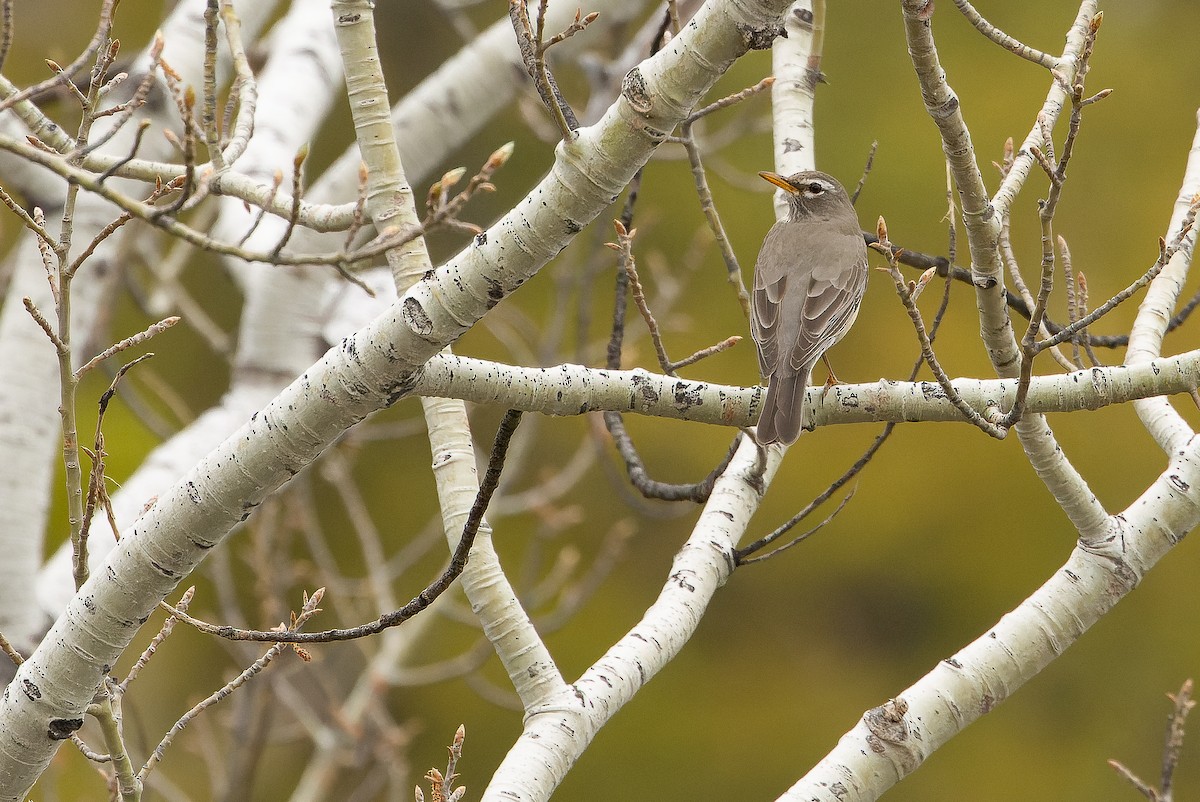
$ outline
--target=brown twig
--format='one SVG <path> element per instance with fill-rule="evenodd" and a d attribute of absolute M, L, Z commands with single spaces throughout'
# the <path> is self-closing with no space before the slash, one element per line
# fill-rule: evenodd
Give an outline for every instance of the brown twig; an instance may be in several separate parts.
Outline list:
<path fill-rule="evenodd" d="M 303 190 L 303 167 L 309 152 L 309 148 L 307 144 L 300 147 L 293 159 L 292 188 L 292 206 L 291 211 L 286 220 L 286 228 L 272 251 L 272 256 L 277 258 L 282 252 L 293 233 L 298 222 Z"/>
<path fill-rule="evenodd" d="M 950 379 L 936 358 L 922 316 L 913 299 L 913 292 L 916 288 L 915 284 L 907 286 L 897 266 L 897 260 L 888 241 L 886 224 L 881 216 L 878 228 L 878 242 L 874 247 L 888 259 L 888 267 L 882 269 L 892 277 L 897 292 L 909 315 L 921 346 L 922 357 L 928 365 L 951 403 L 961 412 L 966 420 L 996 439 L 1004 439 L 1008 430 L 992 422 L 968 405 L 953 387 Z"/>
<path fill-rule="evenodd" d="M 383 615 L 374 621 L 350 628 L 341 628 L 312 633 L 251 630 L 211 624 L 194 618 L 162 602 L 160 606 L 202 632 L 233 640 L 297 644 L 341 641 L 362 638 L 401 624 L 423 611 L 452 584 L 464 568 L 487 506 L 498 484 L 510 440 L 523 414 L 517 410 L 508 410 L 498 429 L 488 466 L 464 527 L 463 533 L 446 570 L 417 596 L 398 610 Z"/>
<path fill-rule="evenodd" d="M 430 785 L 431 802 L 460 802 L 466 794 L 466 785 L 455 788 L 454 784 L 460 775 L 456 771 L 457 765 L 462 756 L 462 751 L 465 738 L 465 727 L 461 724 L 456 731 L 452 745 L 448 747 L 449 755 L 446 769 L 444 773 L 435 768 L 431 768 L 423 777 Z M 415 789 L 415 802 L 425 802 L 424 793 L 418 785 Z"/>
<path fill-rule="evenodd" d="M 599 16 L 595 11 L 583 17 L 577 12 L 572 24 L 562 32 L 553 36 L 549 41 L 544 40 L 545 13 L 548 2 L 544 1 L 539 6 L 536 30 L 529 17 L 527 0 L 510 0 L 509 13 L 527 72 L 533 80 L 542 100 L 554 119 L 564 140 L 571 141 L 579 124 L 572 109 L 561 93 L 546 61 L 545 54 L 550 47 L 583 30 Z"/>
<path fill-rule="evenodd" d="M 898 264 L 923 270 L 934 268 L 940 277 L 949 276 L 953 281 L 973 286 L 973 281 L 970 271 L 955 264 L 944 256 L 925 253 L 893 244 L 890 246 Z M 1185 324 L 1200 303 L 1200 289 L 1193 296 L 1167 324 L 1166 331 L 1170 333 Z M 1128 345 L 1128 335 L 1107 335 L 1089 334 L 1084 343 L 1093 347 L 1120 348 Z M 1008 308 L 1027 320 L 1031 313 L 1031 306 L 1016 293 L 1007 293 L 1006 300 Z M 1064 332 L 1068 327 L 1046 316 L 1043 321 L 1049 333 L 1056 336 Z M 1067 333 L 1061 342 L 1065 341 L 1095 321 L 1094 317 L 1080 327 L 1078 319 L 1071 330 Z M 864 231 L 863 236 L 868 247 L 879 244 L 876 234 Z"/>
<path fill-rule="evenodd" d="M 1077 320 L 1085 318 L 1088 314 L 1089 304 L 1089 299 L 1086 276 L 1081 270 L 1076 275 Z M 1093 365 L 1098 366 L 1104 364 L 1098 357 L 1093 348 L 1092 339 L 1085 326 L 1079 329 L 1074 338 L 1082 340 L 1084 349 Z M 1172 322 L 1185 320 L 1188 314 L 1200 300 L 1199 293 L 1180 313 L 1172 318 Z M 1173 327 L 1169 323 L 1167 331 Z"/>
<path fill-rule="evenodd" d="M 219 0 L 207 0 L 203 14 L 204 26 L 204 49 L 202 89 L 203 93 L 200 122 L 209 157 L 218 172 L 225 168 L 224 158 L 220 145 L 220 137 L 216 117 L 217 95 L 217 30 L 219 11 Z"/>
<path fill-rule="evenodd" d="M 651 478 L 627 431 L 620 413 L 606 410 L 603 414 L 604 421 L 619 455 L 623 460 L 630 483 L 646 498 L 668 501 L 691 501 L 703 504 L 708 498 L 716 481 L 728 466 L 739 444 L 741 434 L 736 435 L 726 455 L 701 482 L 686 484 L 668 483 Z"/>
<path fill-rule="evenodd" d="M 22 224 L 36 235 L 41 243 L 53 247 L 55 238 L 44 228 L 44 221 L 40 225 L 35 218 L 27 212 L 0 186 L 0 200 L 21 220 Z"/>
<path fill-rule="evenodd" d="M 44 332 L 54 346 L 57 352 L 61 356 L 69 354 L 66 344 L 62 341 L 54 330 L 51 323 L 44 317 L 31 298 L 25 297 L 23 301 L 26 310 Z"/>
<path fill-rule="evenodd" d="M 1174 705 L 1169 721 L 1164 747 L 1159 787 L 1155 788 L 1139 777 L 1135 773 L 1118 761 L 1109 759 L 1108 764 L 1115 770 L 1145 797 L 1153 802 L 1172 802 L 1174 775 L 1181 755 L 1185 732 L 1185 723 L 1188 715 L 1196 703 L 1192 697 L 1193 682 L 1189 677 L 1182 685 L 1178 693 L 1167 695 Z"/>
<path fill-rule="evenodd" d="M 87 581 L 89 572 L 87 543 L 96 505 L 105 509 L 114 537 L 119 540 L 120 535 L 105 484 L 106 451 L 103 430 L 103 422 L 110 402 L 121 380 L 128 371 L 141 362 L 153 357 L 154 353 L 147 353 L 132 360 L 117 371 L 108 388 L 101 396 L 98 402 L 98 414 L 92 449 L 83 449 L 92 461 L 92 467 L 89 476 L 82 524 L 72 552 L 74 580 L 78 589 Z M 101 357 L 97 357 L 94 361 L 98 364 Z"/>
<path fill-rule="evenodd" d="M 878 140 L 874 140 L 869 149 L 862 173 L 858 182 L 850 197 L 852 205 L 856 205 L 858 199 L 872 169 L 874 160 L 879 144 Z"/>
<path fill-rule="evenodd" d="M 175 624 L 179 620 L 173 615 L 168 615 L 159 630 L 133 665 L 124 679 L 116 685 L 118 692 L 124 693 L 153 656 L 159 647 L 172 632 Z M 183 593 L 175 608 L 186 612 L 195 594 L 195 586 L 191 586 Z"/>
<path fill-rule="evenodd" d="M 19 666 L 26 660 L 19 652 L 4 636 L 3 633 L 0 633 L 0 650 L 11 660 L 14 665 Z"/>
<path fill-rule="evenodd" d="M 156 85 L 155 72 L 165 43 L 161 34 L 156 34 L 148 55 L 149 64 L 137 88 L 130 99 L 114 106 L 96 111 L 95 117 L 115 117 L 107 131 L 97 138 L 85 142 L 79 142 L 74 149 L 65 154 L 67 160 L 80 160 L 101 148 L 108 142 L 131 120 L 134 113 L 145 105 L 148 95 Z M 138 125 L 133 145 L 128 156 L 105 170 L 102 176 L 107 177 L 135 158 L 144 132 L 150 125 L 149 120 L 141 120 Z M 123 78 L 122 74 L 115 77 L 100 89 L 100 95 L 107 93 Z"/>
<path fill-rule="evenodd" d="M 637 229 L 627 230 L 620 220 L 613 220 L 618 240 L 616 243 L 606 243 L 606 246 L 618 252 L 620 265 L 626 274 L 630 291 L 635 304 L 647 326 L 660 366 L 668 375 L 674 375 L 670 367 L 672 363 L 667 354 L 657 322 L 648 306 L 636 268 L 635 260 L 632 251 L 632 242 Z"/>
<path fill-rule="evenodd" d="M 107 45 L 112 28 L 115 12 L 118 0 L 104 0 L 99 13 L 96 31 L 86 47 L 75 60 L 65 67 L 59 67 L 54 77 L 12 93 L 0 101 L 0 112 L 59 87 L 68 85 L 73 87 L 72 78 Z M 6 3 L 3 12 L 3 21 L 7 30 L 11 33 L 12 16 L 10 7 Z"/>
<path fill-rule="evenodd" d="M 685 123 L 690 124 L 706 116 L 722 109 L 727 108 L 752 97 L 770 88 L 775 82 L 774 76 L 768 76 L 757 83 L 742 90 L 724 97 L 693 112 L 685 119 Z"/>
<path fill-rule="evenodd" d="M 1200 209 L 1200 194 L 1194 196 L 1179 232 L 1170 245 L 1160 238 L 1160 254 L 1154 265 L 1144 274 L 1092 312 L 1080 318 L 1070 325 L 1064 327 L 1053 336 L 1039 343 L 1039 350 L 1064 342 L 1080 331 L 1106 315 L 1146 285 L 1156 277 L 1180 248 L 1194 226 L 1197 213 Z"/>
<path fill-rule="evenodd" d="M 745 286 L 738 260 L 727 235 L 708 183 L 700 150 L 696 142 L 690 121 L 680 125 L 680 142 L 686 150 L 702 212 L 718 246 L 727 270 L 727 280 L 734 290 L 744 315 L 748 319 L 750 315 L 750 298 Z"/>
<path fill-rule="evenodd" d="M 179 719 L 162 739 L 137 775 L 137 779 L 142 783 L 153 770 L 177 735 L 193 721 L 203 711 L 225 699 L 234 691 L 263 670 L 280 654 L 292 644 L 291 648 L 305 661 L 310 659 L 305 651 L 294 646 L 294 641 L 287 640 L 285 636 L 299 634 L 298 629 L 320 610 L 318 606 L 324 594 L 321 589 L 308 596 L 306 593 L 300 614 L 293 613 L 291 622 L 285 630 L 269 634 L 276 634 L 275 642 L 266 652 L 232 680 L 192 708 Z M 179 618 L 186 620 L 186 614 L 180 614 Z"/>

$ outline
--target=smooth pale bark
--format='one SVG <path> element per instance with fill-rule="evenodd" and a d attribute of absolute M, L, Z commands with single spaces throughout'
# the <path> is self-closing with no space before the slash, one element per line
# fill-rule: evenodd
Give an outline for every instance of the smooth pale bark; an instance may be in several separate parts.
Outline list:
<path fill-rule="evenodd" d="M 552 172 L 522 202 L 462 254 L 422 280 L 380 319 L 343 341 L 172 488 L 163 493 L 68 606 L 38 650 L 20 667 L 11 692 L 0 705 L 0 799 L 20 799 L 51 759 L 61 735 L 74 729 L 105 669 L 121 653 L 155 605 L 258 504 L 350 426 L 412 391 L 416 369 L 532 276 L 608 204 L 731 63 L 751 46 L 764 46 L 777 31 L 782 2 L 758 4 L 716 3 L 706 5 L 683 33 L 627 77 L 623 95 L 597 125 L 580 130 L 574 141 L 560 145 Z"/>
<path fill-rule="evenodd" d="M 10 374 L 0 387 L 0 472 L 3 503 L 0 510 L 0 587 L 0 630 L 22 648 L 30 647 L 43 628 L 43 618 L 33 603 L 35 578 L 41 565 L 55 460 L 62 458 L 59 415 L 59 369 L 52 345 L 24 308 L 23 299 L 29 296 L 47 318 L 54 319 L 54 303 L 33 234 L 22 228 L 15 251 L 16 269 L 0 312 L 0 362 Z M 71 304 L 75 348 L 89 342 L 99 310 L 109 296 L 124 238 L 123 234 L 102 241 L 72 284 Z M 202 85 L 203 5 L 183 4 L 163 24 L 166 54 L 179 71 L 184 84 Z M 81 193 L 76 204 L 72 256 L 79 254 L 95 234 L 114 220 L 119 210 L 98 196 Z M 43 172 L 43 183 L 31 192 L 45 207 L 50 232 L 57 232 L 56 213 L 60 213 L 64 196 L 61 180 Z M 148 107 L 143 115 L 160 128 L 176 128 L 177 112 L 173 104 L 159 104 L 157 115 Z M 263 1 L 245 13 L 244 28 L 251 34 L 263 25 L 275 3 Z M 132 145 L 134 126 L 127 126 L 101 149 L 107 153 L 127 155 Z M 146 138 L 142 150 L 165 153 L 170 145 L 159 136 Z M 61 127 L 41 128 L 36 132 L 49 144 L 66 135 Z M 105 134 L 114 118 L 100 118 L 92 129 L 93 142 Z M 76 367 L 94 354 L 74 354 Z M 147 58 L 145 51 L 137 58 L 143 69 Z"/>
<path fill-rule="evenodd" d="M 728 426 L 754 425 L 763 388 L 726 385 L 667 376 L 640 369 L 617 371 L 566 364 L 548 367 L 523 367 L 452 355 L 438 355 L 425 365 L 414 391 L 417 395 L 459 398 L 476 403 L 554 415 L 573 415 L 609 410 Z M 1200 349 L 1138 365 L 1097 367 L 1069 373 L 1033 377 L 1027 399 L 1031 414 L 1091 410 L 1144 398 L 1188 392 L 1200 384 L 1200 354 Z M 936 381 L 902 382 L 885 379 L 875 382 L 808 388 L 806 403 L 814 426 L 875 422 L 966 421 Z M 951 383 L 956 392 L 977 411 L 1010 406 L 1016 395 L 1017 380 L 958 378 Z"/>

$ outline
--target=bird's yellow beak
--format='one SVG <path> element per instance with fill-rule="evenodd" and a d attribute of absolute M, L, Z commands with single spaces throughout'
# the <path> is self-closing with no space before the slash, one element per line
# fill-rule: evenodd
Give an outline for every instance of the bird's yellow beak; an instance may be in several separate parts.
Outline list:
<path fill-rule="evenodd" d="M 765 180 L 773 184 L 791 194 L 796 194 L 798 190 L 782 176 L 776 173 L 767 171 L 761 171 L 757 174 Z"/>

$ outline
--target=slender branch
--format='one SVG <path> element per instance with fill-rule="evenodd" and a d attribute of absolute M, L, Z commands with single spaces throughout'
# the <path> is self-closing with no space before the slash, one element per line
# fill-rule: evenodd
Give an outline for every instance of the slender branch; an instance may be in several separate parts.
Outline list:
<path fill-rule="evenodd" d="M 107 513 L 113 534 L 119 539 L 119 530 L 116 524 L 105 485 L 105 459 L 107 455 L 103 433 L 103 422 L 110 402 L 119 383 L 126 373 L 139 363 L 153 357 L 154 353 L 147 353 L 125 364 L 117 371 L 108 388 L 101 396 L 98 403 L 98 413 L 92 449 L 83 449 L 91 458 L 93 465 L 89 477 L 82 523 L 77 538 L 73 543 L 72 570 L 77 588 L 83 586 L 89 577 L 88 539 L 95 508 L 98 504 L 103 506 Z"/>
<path fill-rule="evenodd" d="M 50 340 L 59 355 L 64 356 L 69 353 L 67 345 L 62 341 L 54 330 L 53 326 L 42 314 L 31 298 L 25 297 L 23 301 L 26 310 Z"/>
<path fill-rule="evenodd" d="M 173 615 L 168 615 L 159 630 L 130 669 L 125 678 L 116 687 L 119 693 L 124 693 L 154 655 L 158 648 L 171 634 L 178 619 Z M 175 605 L 176 609 L 186 612 L 196 592 L 195 586 L 190 586 L 182 595 L 180 599 Z"/>
<path fill-rule="evenodd" d="M 250 630 L 208 623 L 192 617 L 164 602 L 159 604 L 171 614 L 202 632 L 231 640 L 284 643 L 292 644 L 333 642 L 362 638 L 401 624 L 428 608 L 433 601 L 444 592 L 463 571 L 487 507 L 498 485 L 510 441 L 523 413 L 518 410 L 509 410 L 498 429 L 488 466 L 469 514 L 460 540 L 445 571 L 408 603 L 399 609 L 381 616 L 374 621 L 350 628 L 341 628 L 309 633 Z"/>
<path fill-rule="evenodd" d="M 768 76 L 757 83 L 738 92 L 728 95 L 693 112 L 685 120 L 685 124 L 691 124 L 702 118 L 722 109 L 727 108 L 750 98 L 768 89 L 774 84 L 775 80 L 774 76 Z"/>
<path fill-rule="evenodd" d="M 1110 759 L 1107 763 L 1145 797 L 1153 802 L 1172 802 L 1174 798 L 1174 777 L 1181 755 L 1185 732 L 1185 721 L 1196 703 L 1192 696 L 1194 682 L 1190 679 L 1186 679 L 1177 694 L 1166 694 L 1173 704 L 1172 714 L 1169 718 L 1166 740 L 1164 745 L 1159 788 L 1153 787 L 1120 762 Z"/>
<path fill-rule="evenodd" d="M 580 127 L 573 111 L 561 93 L 546 61 L 545 54 L 550 47 L 581 31 L 597 18 L 598 14 L 594 12 L 582 18 L 578 11 L 573 23 L 565 30 L 548 41 L 543 40 L 545 11 L 549 0 L 543 0 L 539 7 L 536 31 L 530 22 L 527 0 L 510 0 L 509 13 L 527 71 L 533 80 L 543 102 L 551 114 L 564 140 L 569 142 L 575 138 L 575 131 Z"/>
<path fill-rule="evenodd" d="M 1052 71 L 1059 65 L 1059 59 L 1028 46 L 996 27 L 982 16 L 972 5 L 968 0 L 954 0 L 955 5 L 974 26 L 990 40 L 1018 56 Z"/>
<path fill-rule="evenodd" d="M 951 404 L 963 414 L 964 418 L 990 436 L 1000 439 L 1005 437 L 1008 429 L 989 420 L 970 406 L 956 391 L 949 377 L 942 368 L 933 351 L 931 341 L 914 298 L 916 285 L 906 285 L 898 268 L 888 240 L 886 224 L 881 216 L 878 231 L 879 243 L 874 247 L 888 258 L 889 266 L 885 270 L 892 278 L 897 292 L 909 315 L 920 343 L 922 356 L 937 379 Z"/>
<path fill-rule="evenodd" d="M 868 152 L 867 158 L 864 165 L 863 171 L 857 184 L 850 196 L 852 205 L 856 205 L 858 199 L 865 185 L 867 179 L 873 167 L 874 160 L 879 144 L 878 140 L 873 140 Z"/>
<path fill-rule="evenodd" d="M 1185 241 L 1194 224 L 1197 213 L 1200 209 L 1200 193 L 1193 198 L 1182 227 L 1170 246 L 1160 239 L 1160 254 L 1153 266 L 1139 278 L 1112 297 L 1101 306 L 1062 329 L 1052 337 L 1039 343 L 1040 350 L 1066 341 L 1079 332 L 1110 312 L 1152 281 L 1165 267 L 1173 256 L 1185 245 Z"/>
<path fill-rule="evenodd" d="M 744 315 L 748 319 L 750 315 L 750 297 L 745 287 L 740 266 L 716 207 L 706 176 L 700 151 L 694 139 L 691 122 L 686 122 L 680 126 L 681 136 L 680 140 L 686 149 L 696 189 L 706 221 L 713 234 L 726 266 L 728 283 L 733 287 Z"/>
<path fill-rule="evenodd" d="M 324 594 L 323 590 L 318 590 L 310 596 L 306 594 L 301 612 L 292 616 L 292 620 L 286 629 L 273 634 L 280 636 L 269 649 L 236 677 L 196 705 L 181 717 L 162 739 L 137 775 L 138 781 L 144 783 L 146 778 L 161 760 L 166 750 L 178 735 L 203 711 L 225 699 L 233 692 L 263 670 L 280 654 L 289 648 L 288 644 L 295 643 L 281 636 L 299 634 L 298 629 L 320 611 L 319 604 Z M 306 662 L 309 658 L 306 653 L 291 646 Z M 186 621 L 186 613 L 178 616 Z"/>

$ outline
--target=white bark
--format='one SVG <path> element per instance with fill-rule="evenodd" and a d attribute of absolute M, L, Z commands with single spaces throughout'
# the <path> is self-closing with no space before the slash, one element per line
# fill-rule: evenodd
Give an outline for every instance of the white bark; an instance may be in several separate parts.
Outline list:
<path fill-rule="evenodd" d="M 1187 278 L 1195 244 L 1194 228 L 1185 238 L 1180 248 L 1148 288 L 1130 332 L 1126 361 L 1130 364 L 1143 363 L 1160 355 L 1166 328 L 1175 310 Z M 1165 398 L 1140 400 L 1134 407 L 1154 441 L 1168 454 L 1180 449 L 1193 435 L 1192 428 Z M 1200 190 L 1200 125 L 1190 150 L 1184 178 L 1164 239 L 1170 243 L 1178 236 L 1189 207 Z"/>
<path fill-rule="evenodd" d="M 595 737 L 600 728 L 677 655 L 695 631 L 716 591 L 725 583 L 734 568 L 733 551 L 755 512 L 780 460 L 776 457 L 768 460 L 765 475 L 759 461 L 759 448 L 745 437 L 733 461 L 718 480 L 688 540 L 675 557 L 662 591 L 639 623 L 608 650 L 580 678 L 526 714 L 523 730 L 482 795 L 483 802 L 508 802 L 546 800 Z"/>
<path fill-rule="evenodd" d="M 783 18 L 787 36 L 778 38 L 772 46 L 772 64 L 775 81 L 771 89 L 774 142 L 775 171 L 783 175 L 790 175 L 800 171 L 816 169 L 815 144 L 813 113 L 815 97 L 807 66 L 813 39 L 812 27 L 802 22 L 805 12 L 811 17 L 813 4 L 811 0 L 803 0 L 793 3 Z M 788 202 L 784 193 L 780 190 L 774 193 L 776 220 L 787 216 Z"/>
<path fill-rule="evenodd" d="M 319 270 L 250 265 L 229 258 L 227 268 L 240 279 L 245 295 L 231 387 L 221 400 L 167 442 L 160 445 L 112 495 L 117 525 L 131 524 L 155 495 L 168 487 L 282 389 L 320 354 L 321 320 L 318 307 L 327 279 Z M 260 100 L 256 108 L 255 135 L 235 168 L 268 184 L 274 171 L 290 172 L 294 152 L 313 135 L 340 88 L 341 72 L 327 12 L 322 3 L 295 2 L 273 31 L 271 57 L 259 78 Z M 70 543 L 64 543 L 36 576 L 38 607 L 27 606 L 30 612 L 56 618 L 73 595 Z M 225 241 L 238 241 L 249 228 L 254 217 L 237 198 L 223 198 L 213 235 Z M 95 572 L 116 542 L 105 516 L 96 517 L 89 541 L 89 566 Z M 265 218 L 248 243 L 270 249 L 282 234 L 284 222 L 277 218 Z"/>
<path fill-rule="evenodd" d="M 1139 583 L 1144 574 L 1200 522 L 1200 442 L 1194 439 L 1173 456 L 1168 467 L 1136 501 L 1109 522 L 1107 537 L 1078 545 L 1066 562 L 1047 582 L 988 631 L 882 707 L 869 710 L 855 728 L 843 736 L 832 752 L 779 799 L 796 801 L 862 802 L 873 800 L 918 768 L 931 753 L 1009 696 L 1061 654 Z"/>
<path fill-rule="evenodd" d="M 458 398 L 480 404 L 557 415 L 572 415 L 608 410 L 729 426 L 749 426 L 756 420 L 763 390 L 670 377 L 640 369 L 617 371 L 566 364 L 541 368 L 510 365 L 458 356 L 440 355 L 427 362 L 413 391 L 418 395 Z M 1200 349 L 1138 365 L 1097 367 L 1071 373 L 1033 377 L 1027 399 L 1031 413 L 1069 412 L 1095 409 L 1143 398 L 1188 392 L 1200 383 L 1200 354 Z M 905 382 L 884 379 L 877 382 L 809 388 L 806 403 L 814 426 L 875 422 L 964 421 L 962 414 L 950 403 L 940 385 L 933 381 Z M 1017 380 L 959 378 L 950 384 L 972 408 L 983 413 L 990 407 L 1011 405 L 1016 394 Z"/>
<path fill-rule="evenodd" d="M 0 583 L 7 591 L 0 595 L 0 630 L 15 642 L 27 647 L 40 628 L 41 617 L 33 604 L 34 580 L 41 562 L 54 461 L 60 453 L 58 365 L 49 341 L 26 312 L 22 299 L 31 297 L 44 314 L 53 319 L 53 301 L 33 235 L 23 228 L 18 236 L 16 270 L 0 313 L 0 363 L 14 371 L 9 381 L 0 382 L 0 453 L 7 455 L 0 463 L 0 482 L 6 502 L 0 505 Z M 123 236 L 103 241 L 80 273 L 72 292 L 72 326 L 76 348 L 89 342 L 97 310 L 109 295 Z M 180 4 L 163 26 L 169 57 L 180 59 L 178 66 L 184 81 L 200 86 L 203 42 L 203 3 Z M 117 216 L 117 209 L 100 197 L 81 192 L 75 211 L 73 254 L 78 254 L 90 239 Z M 105 152 L 126 155 L 131 147 L 133 130 L 129 126 L 105 145 Z M 245 27 L 252 32 L 270 12 L 273 3 L 264 2 L 248 12 Z M 34 196 L 61 204 L 61 181 L 53 180 Z M 153 120 L 157 127 L 174 127 L 173 104 L 162 104 L 160 114 Z M 93 139 L 103 136 L 113 118 L 101 118 L 93 128 Z M 148 137 L 144 150 L 167 147 L 162 137 Z M 61 128 L 40 128 L 37 133 L 53 144 L 52 132 L 64 135 Z M 56 208 L 45 209 L 53 231 Z M 93 354 L 76 354 L 75 361 L 79 365 Z"/>
<path fill-rule="evenodd" d="M 726 68 L 753 43 L 769 40 L 783 5 L 743 6 L 717 2 L 704 8 L 680 37 L 628 77 L 622 97 L 596 126 L 581 130 L 575 142 L 561 144 L 553 171 L 521 204 L 477 241 L 474 247 L 417 284 L 386 314 L 341 343 L 158 499 L 70 604 L 34 655 L 19 668 L 15 686 L 25 692 L 4 697 L 0 713 L 7 726 L 0 734 L 0 757 L 5 767 L 0 799 L 19 799 L 47 765 L 58 744 L 46 734 L 72 729 L 101 677 L 102 668 L 113 663 L 151 610 L 243 517 L 353 423 L 410 392 L 415 370 L 532 275 L 610 202 L 671 129 L 676 126 Z"/>

